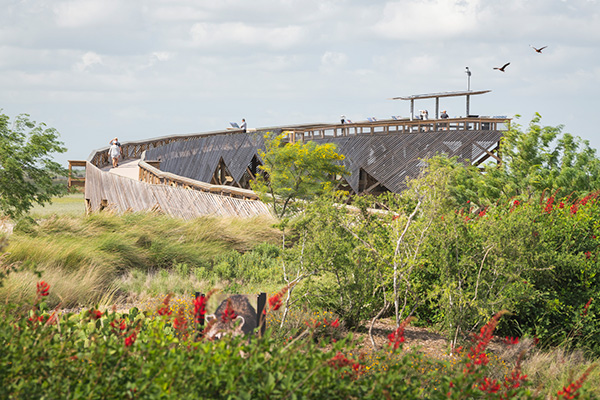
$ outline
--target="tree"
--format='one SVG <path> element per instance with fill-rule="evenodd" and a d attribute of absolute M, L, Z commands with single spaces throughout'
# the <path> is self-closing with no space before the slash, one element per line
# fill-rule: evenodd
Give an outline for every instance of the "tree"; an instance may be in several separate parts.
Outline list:
<path fill-rule="evenodd" d="M 600 189 L 600 160 L 597 156 L 596 150 L 590 147 L 589 142 L 568 133 L 563 133 L 561 125 L 554 127 L 540 125 L 541 116 L 536 114 L 525 130 L 518 123 L 512 123 L 510 129 L 504 135 L 500 143 L 499 154 L 502 161 L 499 165 L 492 163 L 486 164 L 482 172 L 478 167 L 461 163 L 455 158 L 448 158 L 444 155 L 438 155 L 428 161 L 430 171 L 442 168 L 449 174 L 448 188 L 450 199 L 457 208 L 466 205 L 483 207 L 516 197 L 522 200 L 531 199 L 540 195 L 561 197 L 571 195 L 577 197 L 585 196 L 588 192 Z"/>
<path fill-rule="evenodd" d="M 66 190 L 65 185 L 58 185 L 52 180 L 58 176 L 67 176 L 67 171 L 51 158 L 51 153 L 62 153 L 67 151 L 62 142 L 58 140 L 59 134 L 56 129 L 47 127 L 44 123 L 37 123 L 29 119 L 29 115 L 25 114 L 18 115 L 11 124 L 8 116 L 0 113 L 0 211 L 8 217 L 17 218 L 27 213 L 33 207 L 34 203 L 42 204 L 49 203 L 53 196 L 64 194 Z"/>
<path fill-rule="evenodd" d="M 502 197 L 509 198 L 516 196 L 531 198 L 535 194 L 549 191 L 560 197 L 574 193 L 584 193 L 600 188 L 600 163 L 595 150 L 589 146 L 589 142 L 568 133 L 562 133 L 563 125 L 553 127 L 540 125 L 541 117 L 537 112 L 525 131 L 519 124 L 513 123 L 502 139 L 500 147 L 501 164 L 497 167 L 488 165 L 480 183 L 480 195 L 493 201 Z"/>
<path fill-rule="evenodd" d="M 282 145 L 285 135 L 274 135 L 268 132 L 265 136 L 266 151 L 258 151 L 263 163 L 260 169 L 266 174 L 257 176 L 256 180 L 252 182 L 252 188 L 261 196 L 261 200 L 271 205 L 275 216 L 279 219 L 283 219 L 294 204 L 294 200 L 309 200 L 322 193 L 335 176 L 348 174 L 344 167 L 340 163 L 345 157 L 335 152 L 335 145 L 331 143 L 321 144 L 311 141 L 307 143 L 289 143 Z"/>
<path fill-rule="evenodd" d="M 343 175 L 347 173 L 344 167 L 340 163 L 345 157 L 335 152 L 335 145 L 331 143 L 319 144 L 315 142 L 282 144 L 285 134 L 275 135 L 268 132 L 265 136 L 265 151 L 258 150 L 263 163 L 260 167 L 264 174 L 258 176 L 251 183 L 252 189 L 258 193 L 262 201 L 272 206 L 273 213 L 280 222 L 279 227 L 282 232 L 282 266 L 284 279 L 287 284 L 287 294 L 284 313 L 281 322 L 282 327 L 290 307 L 292 293 L 296 284 L 311 274 L 316 270 L 308 270 L 304 260 L 304 248 L 302 244 L 300 254 L 295 260 L 286 260 L 286 229 L 290 215 L 294 217 L 300 217 L 310 200 L 332 188 L 331 182 L 338 175 Z M 306 238 L 306 224 L 298 224 L 301 230 L 298 234 L 301 242 Z"/>

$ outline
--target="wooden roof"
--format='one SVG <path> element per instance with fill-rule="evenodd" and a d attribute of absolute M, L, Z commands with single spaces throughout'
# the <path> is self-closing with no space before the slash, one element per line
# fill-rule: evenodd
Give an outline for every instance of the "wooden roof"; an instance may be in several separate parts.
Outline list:
<path fill-rule="evenodd" d="M 355 192 L 359 193 L 359 177 L 361 168 L 392 192 L 401 192 L 405 187 L 407 177 L 417 177 L 424 164 L 424 159 L 442 152 L 451 157 L 456 156 L 462 161 L 469 160 L 474 161 L 487 154 L 486 151 L 495 147 L 502 136 L 502 131 L 494 130 L 450 130 L 422 132 L 407 134 L 382 134 L 319 138 L 314 140 L 319 143 L 336 143 L 337 151 L 345 156 L 344 165 L 351 174 L 345 178 Z M 255 134 L 235 135 L 222 135 L 196 138 L 192 140 L 171 143 L 147 150 L 146 158 L 162 160 L 160 170 L 205 182 L 210 181 L 221 158 L 226 165 L 233 178 L 237 181 L 241 179 L 254 156 L 258 156 L 257 149 L 264 149 L 263 130 Z"/>

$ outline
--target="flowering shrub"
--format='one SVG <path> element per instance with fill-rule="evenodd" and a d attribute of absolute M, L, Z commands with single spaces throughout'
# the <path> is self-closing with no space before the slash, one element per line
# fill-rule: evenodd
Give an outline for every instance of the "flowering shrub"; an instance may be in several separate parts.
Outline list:
<path fill-rule="evenodd" d="M 529 384 L 518 363 L 502 382 L 488 375 L 487 358 L 484 351 L 500 316 L 496 315 L 475 337 L 472 347 L 454 364 L 447 364 L 443 374 L 432 367 L 423 374 L 419 355 L 402 351 L 403 333 L 409 321 L 405 321 L 389 336 L 389 346 L 377 354 L 378 369 L 368 365 L 366 355 L 352 344 L 351 336 L 334 343 L 316 342 L 310 338 L 314 331 L 314 326 L 307 327 L 308 337 L 300 335 L 285 344 L 275 341 L 269 330 L 262 338 L 249 341 L 242 337 L 227 337 L 219 341 L 210 341 L 192 334 L 196 328 L 178 320 L 179 316 L 164 314 L 158 317 L 148 317 L 134 309 L 122 316 L 115 312 L 68 314 L 56 316 L 53 324 L 42 299 L 35 306 L 44 323 L 31 325 L 26 318 L 1 308 L 5 324 L 0 325 L 0 382 L 3 394 L 9 398 L 46 398 L 50 393 L 52 398 L 244 398 L 396 398 L 409 399 L 510 398 L 529 399 L 540 398 Z M 590 369 L 578 379 L 562 388 L 556 395 L 560 398 L 584 397 Z M 337 320 L 326 321 L 329 327 L 339 327 Z"/>

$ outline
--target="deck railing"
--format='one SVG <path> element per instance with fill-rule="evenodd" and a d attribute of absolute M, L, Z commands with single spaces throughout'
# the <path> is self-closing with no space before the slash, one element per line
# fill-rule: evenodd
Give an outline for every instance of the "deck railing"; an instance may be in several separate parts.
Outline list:
<path fill-rule="evenodd" d="M 170 173 L 161 171 L 142 159 L 139 163 L 139 180 L 151 184 L 159 184 L 196 190 L 224 196 L 233 197 L 248 200 L 259 200 L 258 196 L 254 191 L 231 186 L 220 185 L 216 185 L 180 176 Z"/>
<path fill-rule="evenodd" d="M 364 122 L 310 126 L 286 129 L 290 142 L 304 141 L 334 137 L 339 137 L 359 135 L 392 134 L 406 134 L 422 132 L 431 132 L 453 130 L 497 130 L 504 131 L 509 129 L 511 120 L 504 116 L 494 116 L 492 117 L 482 117 L 454 118 L 431 120 L 420 120 L 400 119 L 369 122 Z"/>

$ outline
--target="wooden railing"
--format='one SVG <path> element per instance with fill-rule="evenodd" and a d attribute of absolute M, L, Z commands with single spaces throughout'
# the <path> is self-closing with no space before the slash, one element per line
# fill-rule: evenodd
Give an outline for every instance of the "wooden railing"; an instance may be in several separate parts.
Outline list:
<path fill-rule="evenodd" d="M 307 141 L 331 137 L 340 137 L 358 135 L 391 134 L 407 134 L 421 132 L 429 132 L 453 130 L 499 130 L 504 131 L 509 129 L 510 123 L 510 119 L 503 116 L 495 116 L 493 117 L 482 117 L 454 118 L 431 120 L 414 120 L 406 119 L 338 124 L 322 125 L 291 128 L 285 129 L 288 135 L 290 142 Z"/>
<path fill-rule="evenodd" d="M 180 176 L 170 173 L 161 171 L 153 166 L 148 161 L 140 160 L 139 165 L 139 180 L 147 183 L 167 185 L 175 187 L 182 187 L 188 189 L 192 189 L 219 195 L 238 198 L 248 200 L 259 200 L 258 196 L 254 191 L 231 186 L 215 185 Z"/>
<path fill-rule="evenodd" d="M 147 140 L 126 142 L 122 143 L 121 148 L 121 159 L 138 159 L 142 157 L 142 153 L 147 150 L 165 145 L 172 142 L 192 140 L 201 137 L 215 136 L 217 135 L 237 133 L 243 133 L 241 129 L 234 130 L 230 130 L 183 135 L 175 135 Z M 92 153 L 88 159 L 89 162 L 100 168 L 103 168 L 111 163 L 108 153 L 109 145 Z"/>

